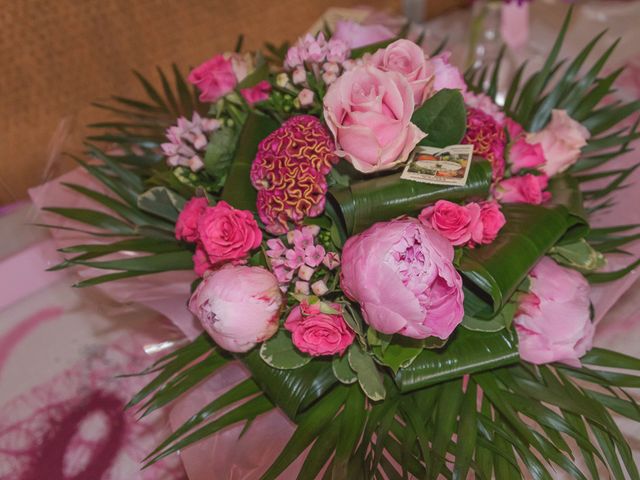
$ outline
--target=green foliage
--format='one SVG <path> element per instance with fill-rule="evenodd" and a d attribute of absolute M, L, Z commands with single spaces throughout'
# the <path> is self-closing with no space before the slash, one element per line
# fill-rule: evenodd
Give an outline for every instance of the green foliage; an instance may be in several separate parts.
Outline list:
<path fill-rule="evenodd" d="M 264 362 L 274 368 L 287 370 L 302 367 L 311 361 L 312 357 L 297 350 L 293 345 L 291 337 L 284 329 L 280 329 L 276 335 L 262 344 L 259 350 L 260 356 Z"/>
<path fill-rule="evenodd" d="M 416 109 L 412 117 L 412 122 L 428 135 L 418 145 L 441 147 L 458 144 L 464 136 L 466 128 L 466 111 L 463 99 L 459 90 L 443 89 L 427 100 L 423 105 Z"/>

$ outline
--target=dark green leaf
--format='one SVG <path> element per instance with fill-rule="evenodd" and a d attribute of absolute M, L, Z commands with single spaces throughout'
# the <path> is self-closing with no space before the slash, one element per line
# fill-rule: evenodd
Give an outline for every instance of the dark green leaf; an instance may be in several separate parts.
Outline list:
<path fill-rule="evenodd" d="M 421 107 L 417 108 L 412 117 L 412 123 L 428 135 L 418 145 L 442 147 L 458 144 L 465 134 L 466 126 L 466 112 L 463 99 L 459 90 L 449 89 L 442 89 L 424 103 Z"/>

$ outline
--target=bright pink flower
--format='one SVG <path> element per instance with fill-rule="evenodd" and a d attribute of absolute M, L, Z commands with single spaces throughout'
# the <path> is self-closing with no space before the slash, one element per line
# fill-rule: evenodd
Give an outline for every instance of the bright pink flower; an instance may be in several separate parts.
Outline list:
<path fill-rule="evenodd" d="M 203 197 L 194 197 L 187 201 L 178 217 L 175 228 L 175 233 L 176 239 L 194 243 L 200 239 L 198 228 L 198 223 L 202 215 L 208 207 L 208 200 Z"/>
<path fill-rule="evenodd" d="M 468 89 L 460 70 L 449 62 L 451 52 L 444 52 L 429 59 L 430 68 L 434 75 L 433 90 L 436 92 L 443 89 L 457 89 L 464 92 Z"/>
<path fill-rule="evenodd" d="M 323 246 L 319 245 L 315 246 L 311 245 L 306 247 L 305 252 L 305 263 L 311 267 L 316 267 L 321 264 L 324 258 L 325 254 L 325 250 Z"/>
<path fill-rule="evenodd" d="M 523 360 L 536 364 L 542 364 L 558 361 L 575 366 L 580 366 L 579 360 L 591 347 L 595 329 L 590 317 L 589 284 L 583 276 L 574 270 L 562 267 L 547 257 L 543 257 L 530 273 L 531 282 L 530 293 L 522 296 L 514 322 L 518 334 L 520 355 Z"/>
<path fill-rule="evenodd" d="M 576 121 L 569 117 L 565 110 L 558 110 L 554 109 L 552 112 L 552 118 L 548 125 L 542 130 L 527 136 L 527 141 L 531 143 L 540 143 L 543 151 L 546 162 L 542 169 L 549 177 L 553 176 L 566 170 L 576 162 L 581 152 L 581 148 L 585 146 L 590 137 L 590 133 L 586 128 Z"/>
<path fill-rule="evenodd" d="M 198 276 L 202 277 L 207 271 L 212 269 L 213 267 L 209 259 L 207 254 L 201 245 L 198 245 L 193 256 L 194 267 L 194 271 Z"/>
<path fill-rule="evenodd" d="M 241 89 L 240 92 L 249 105 L 253 105 L 258 102 L 263 101 L 268 99 L 271 91 L 271 86 L 269 82 L 265 80 L 262 80 L 254 86 L 249 88 Z"/>
<path fill-rule="evenodd" d="M 482 224 L 480 220 L 481 210 L 480 206 L 476 203 L 470 203 L 464 206 L 445 200 L 439 200 L 433 205 L 429 206 L 422 210 L 419 219 L 424 225 L 435 230 L 448 240 L 455 246 L 463 245 L 473 240 L 477 242 L 482 239 Z"/>
<path fill-rule="evenodd" d="M 277 239 L 271 239 L 267 240 L 267 248 L 266 255 L 271 258 L 278 258 L 283 256 L 286 250 L 286 248 L 284 244 L 281 240 L 276 238 Z"/>
<path fill-rule="evenodd" d="M 505 168 L 504 151 L 506 144 L 506 134 L 501 124 L 497 122 L 492 116 L 478 109 L 471 107 L 467 107 L 467 127 L 465 135 L 460 143 L 465 144 L 472 144 L 474 148 L 474 154 L 486 159 L 491 163 L 493 174 L 493 179 L 496 180 L 503 177 Z"/>
<path fill-rule="evenodd" d="M 391 39 L 395 36 L 393 32 L 383 25 L 364 25 L 348 20 L 339 20 L 336 24 L 331 40 L 340 40 L 347 44 L 352 49 L 353 49 Z"/>
<path fill-rule="evenodd" d="M 505 121 L 505 127 L 508 133 L 510 142 L 514 142 L 516 140 L 525 133 L 523 127 L 518 123 L 510 118 L 507 117 Z"/>
<path fill-rule="evenodd" d="M 252 349 L 255 345 L 268 339 L 278 330 L 278 321 L 282 304 L 282 297 L 276 278 L 265 268 L 227 265 L 222 268 L 206 275 L 189 300 L 189 309 L 200 321 L 207 332 L 219 346 L 231 352 L 245 352 Z"/>
<path fill-rule="evenodd" d="M 526 175 L 514 177 L 501 181 L 495 188 L 495 196 L 498 201 L 505 203 L 526 203 L 538 205 L 547 201 L 551 198 L 551 194 L 545 191 L 548 184 L 548 177 L 543 174 L 539 175 L 525 174 Z"/>
<path fill-rule="evenodd" d="M 380 49 L 372 55 L 368 61 L 383 71 L 393 71 L 399 73 L 404 76 L 409 83 L 413 92 L 416 107 L 420 105 L 431 95 L 431 86 L 430 82 L 432 75 L 423 50 L 418 45 L 411 41 L 405 39 L 401 39 L 392 43 L 383 49 Z"/>
<path fill-rule="evenodd" d="M 201 243 L 211 262 L 214 266 L 227 261 L 236 261 L 245 259 L 250 251 L 258 247 L 262 240 L 262 234 L 251 212 L 235 209 L 225 202 L 220 200 L 214 207 L 208 207 L 199 219 L 198 228 Z"/>
<path fill-rule="evenodd" d="M 421 339 L 432 335 L 445 340 L 462 320 L 464 314 L 463 307 L 462 279 L 452 264 L 454 251 L 450 242 L 434 230 L 423 226 L 417 219 L 403 219 L 389 222 L 382 222 L 375 224 L 367 230 L 348 239 L 344 246 L 342 257 L 341 286 L 347 296 L 360 304 L 365 321 L 377 331 L 388 334 L 398 334 Z"/>
<path fill-rule="evenodd" d="M 463 93 L 465 104 L 469 107 L 475 108 L 491 116 L 498 124 L 503 125 L 506 119 L 505 115 L 498 105 L 488 96 L 482 93 L 475 93 L 468 91 Z"/>
<path fill-rule="evenodd" d="M 480 204 L 481 211 L 480 212 L 480 221 L 482 225 L 482 239 L 476 243 L 485 244 L 489 244 L 493 242 L 502 228 L 506 224 L 506 220 L 500 209 L 500 205 L 494 201 L 487 201 Z"/>
<path fill-rule="evenodd" d="M 527 141 L 525 137 L 520 137 L 513 143 L 511 145 L 509 149 L 509 160 L 511 164 L 511 169 L 513 173 L 516 173 L 522 169 L 533 169 L 542 165 L 545 163 L 545 157 L 541 145 L 537 143 L 532 144 Z"/>
<path fill-rule="evenodd" d="M 335 146 L 328 131 L 316 117 L 309 115 L 298 115 L 291 118 L 260 142 L 250 175 L 253 186 L 258 190 L 257 210 L 268 231 L 275 234 L 283 234 L 290 229 L 289 223 L 299 224 L 307 217 L 314 217 L 320 215 L 324 209 L 327 186 L 325 177 L 338 159 L 334 152 Z"/>
<path fill-rule="evenodd" d="M 287 284 L 291 282 L 293 278 L 295 272 L 286 265 L 286 262 L 282 261 L 280 262 L 272 261 L 273 272 L 277 279 L 280 284 Z"/>
<path fill-rule="evenodd" d="M 330 86 L 324 98 L 324 118 L 333 134 L 339 149 L 336 153 L 351 163 L 358 170 L 365 173 L 389 169 L 407 160 L 410 153 L 418 142 L 427 135 L 411 122 L 415 103 L 412 89 L 407 80 L 398 72 L 385 72 L 371 65 L 361 65 L 345 73 Z"/>
<path fill-rule="evenodd" d="M 293 249 L 288 249 L 285 253 L 286 262 L 285 263 L 287 267 L 294 270 L 298 268 L 304 264 L 305 257 L 305 253 L 304 249 L 297 248 Z"/>
<path fill-rule="evenodd" d="M 337 314 L 329 314 L 321 312 L 319 304 L 310 305 L 305 300 L 298 306 L 294 307 L 284 323 L 285 328 L 291 332 L 293 344 L 301 351 L 313 356 L 342 355 L 355 338 L 355 334 L 346 323 L 341 313 Z M 336 311 L 341 312 L 341 306 L 337 304 L 329 304 Z"/>
<path fill-rule="evenodd" d="M 188 81 L 197 87 L 201 92 L 199 97 L 202 102 L 214 102 L 232 91 L 237 86 L 237 79 L 233 68 L 232 61 L 220 53 L 191 71 L 188 77 Z"/>

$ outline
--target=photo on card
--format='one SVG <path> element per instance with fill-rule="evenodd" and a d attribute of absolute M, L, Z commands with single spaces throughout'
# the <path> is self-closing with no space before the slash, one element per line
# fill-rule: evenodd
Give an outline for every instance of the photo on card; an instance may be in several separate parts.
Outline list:
<path fill-rule="evenodd" d="M 452 145 L 443 148 L 429 147 L 417 147 L 410 157 L 401 176 L 402 179 L 441 185 L 462 185 L 466 183 L 473 153 L 473 145 Z"/>

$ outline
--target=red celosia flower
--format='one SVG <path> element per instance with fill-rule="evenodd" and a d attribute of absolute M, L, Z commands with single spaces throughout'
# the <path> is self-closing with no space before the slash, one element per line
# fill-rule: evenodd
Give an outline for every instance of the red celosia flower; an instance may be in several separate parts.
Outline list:
<path fill-rule="evenodd" d="M 496 121 L 492 116 L 478 109 L 471 107 L 467 107 L 467 129 L 464 137 L 462 141 L 463 144 L 472 144 L 474 148 L 473 153 L 488 160 L 492 164 L 493 178 L 495 180 L 502 178 L 504 174 L 505 166 L 504 152 L 506 143 L 506 136 L 503 126 Z"/>

